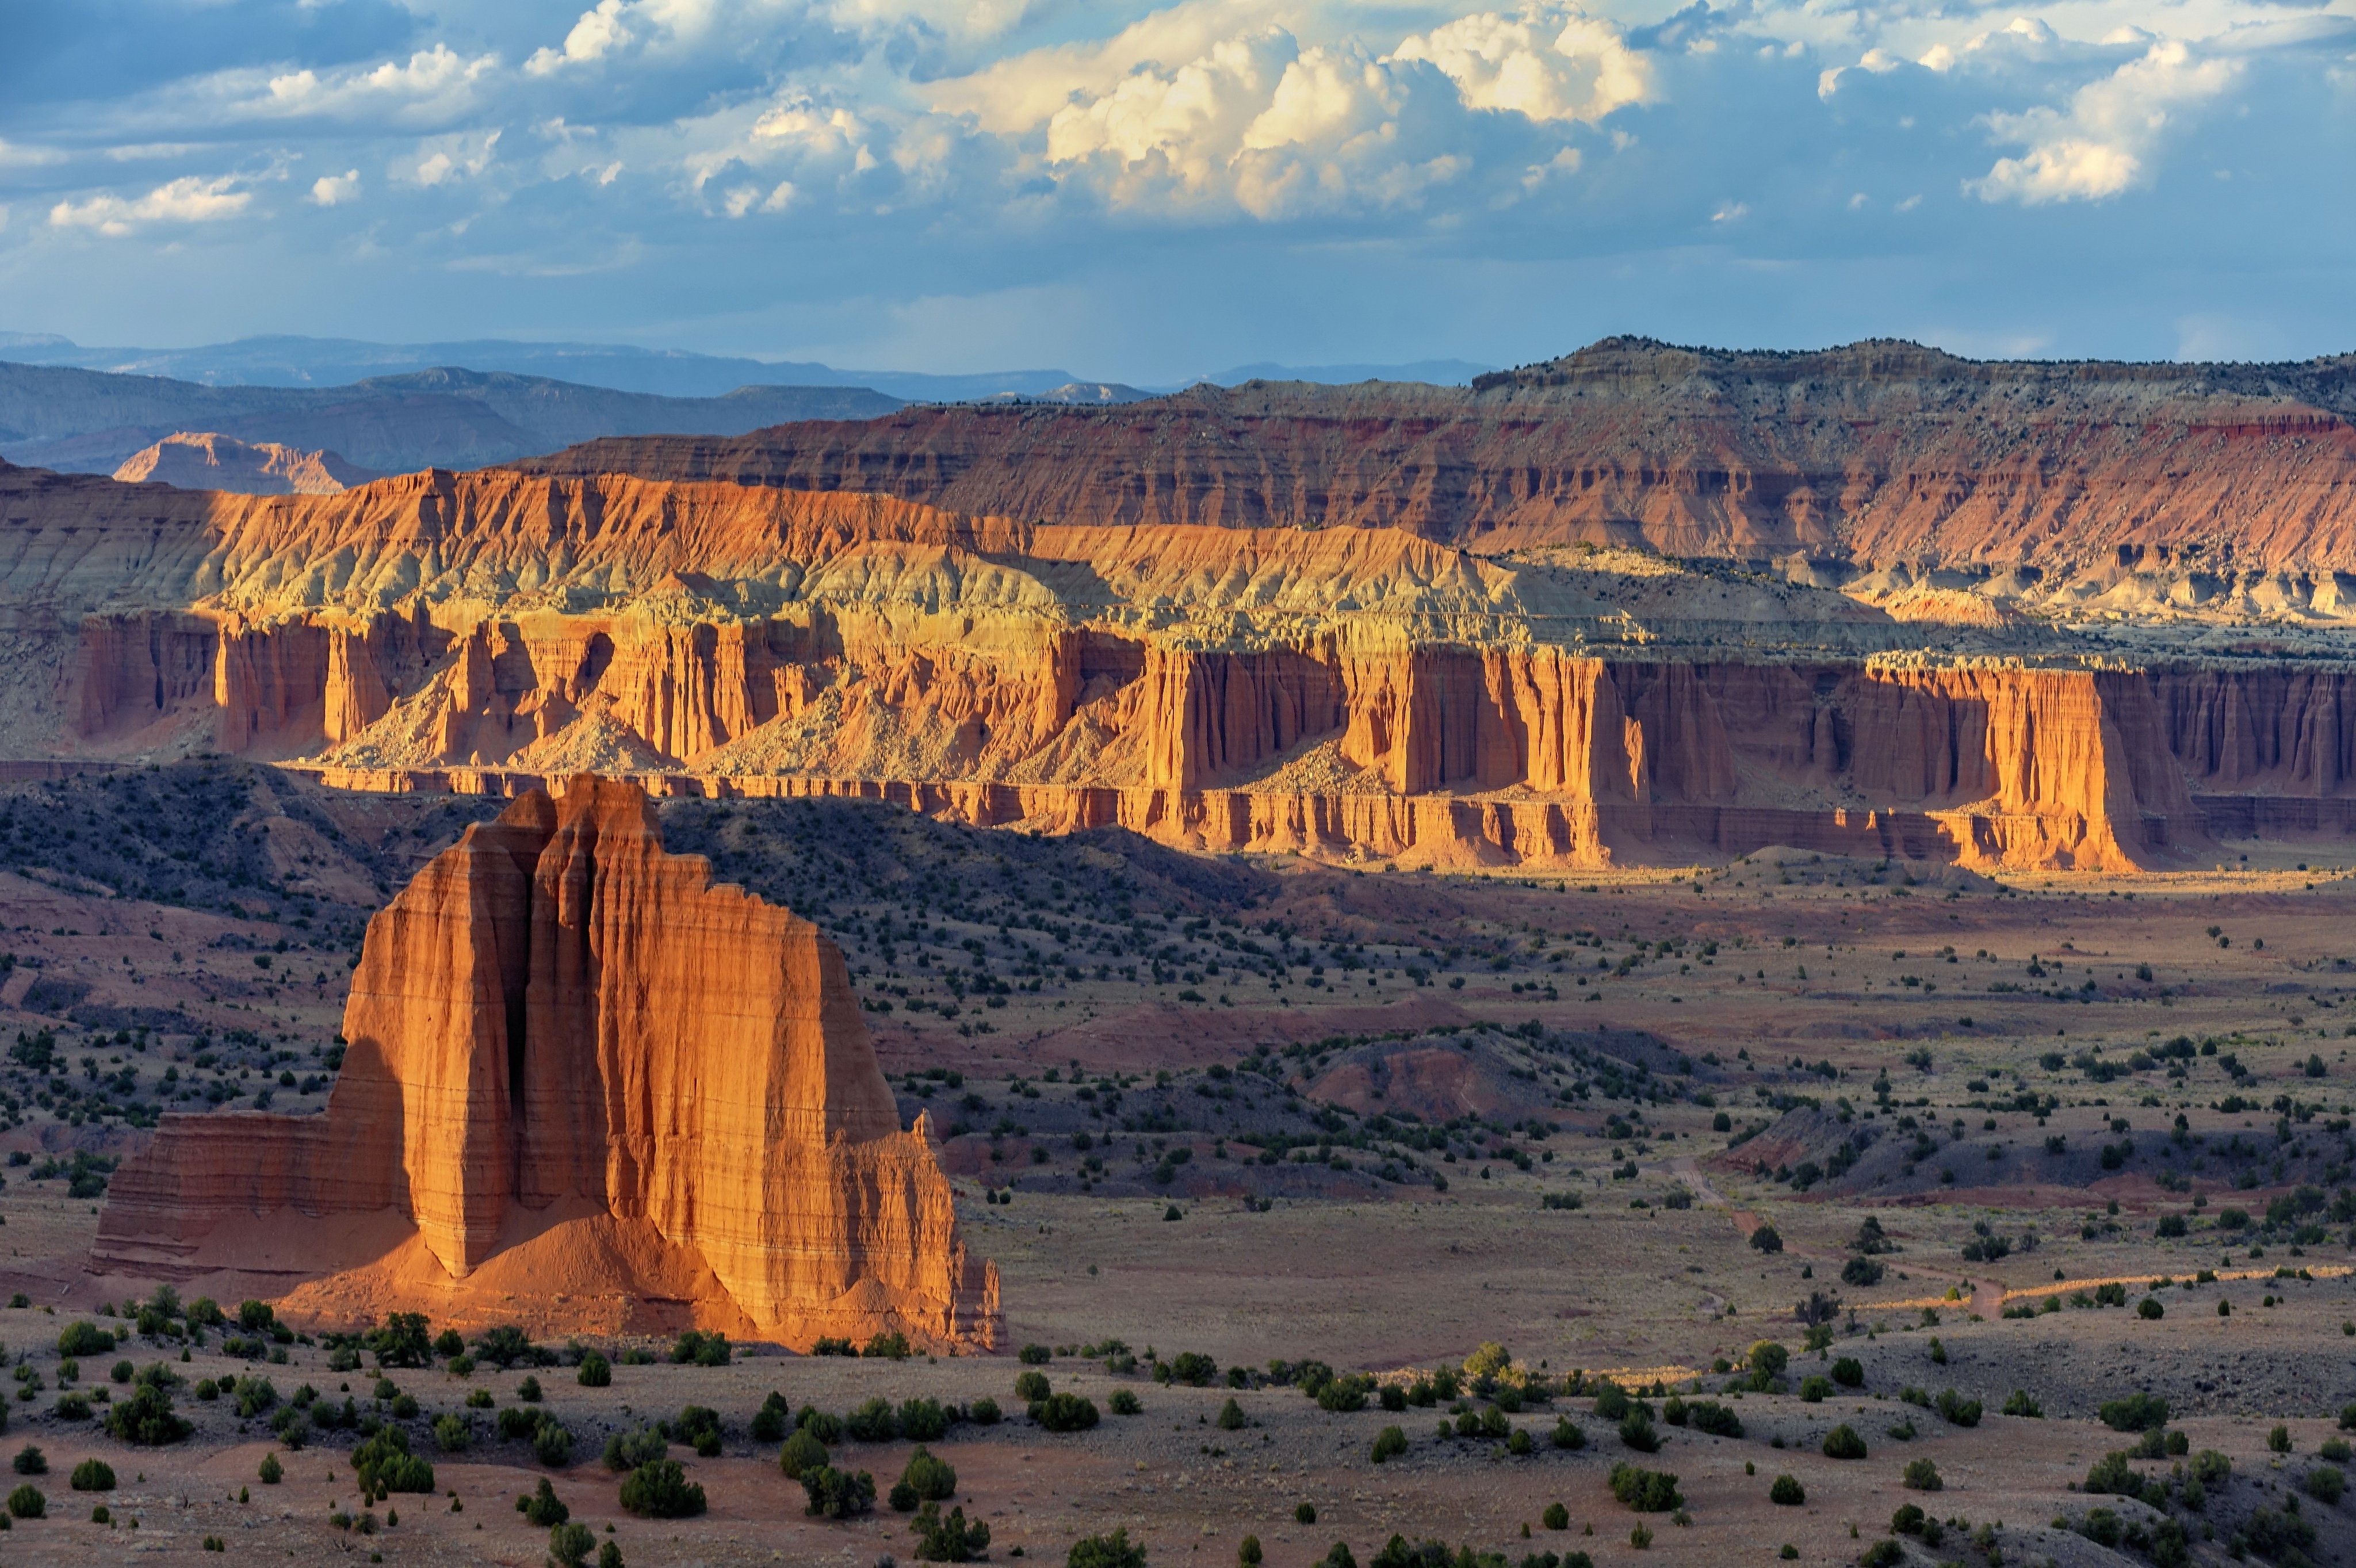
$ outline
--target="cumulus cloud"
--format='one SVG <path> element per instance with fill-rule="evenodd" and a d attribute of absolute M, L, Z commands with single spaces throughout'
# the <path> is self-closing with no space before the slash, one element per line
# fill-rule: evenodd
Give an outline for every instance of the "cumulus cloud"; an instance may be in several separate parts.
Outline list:
<path fill-rule="evenodd" d="M 310 192 L 310 199 L 318 206 L 331 208 L 358 199 L 360 188 L 360 180 L 357 168 L 339 176 L 324 176 L 314 181 Z"/>
<path fill-rule="evenodd" d="M 1465 16 L 1426 34 L 1408 37 L 1392 53 L 1395 59 L 1429 61 L 1451 79 L 1468 107 L 1515 113 L 1537 121 L 1576 120 L 1592 123 L 1626 105 L 1644 102 L 1654 94 L 1651 65 L 1613 26 L 1573 10 L 1533 7 L 1511 17 L 1492 12 Z"/>
<path fill-rule="evenodd" d="M 48 223 L 59 229 L 88 229 L 113 238 L 128 235 L 142 226 L 157 223 L 198 223 L 232 219 L 245 211 L 252 199 L 251 190 L 235 188 L 242 183 L 235 175 L 207 179 L 190 175 L 155 188 L 144 196 L 128 199 L 107 192 L 80 202 L 62 199 L 49 209 Z"/>
<path fill-rule="evenodd" d="M 1534 5 L 1513 15 L 1484 11 L 1407 38 L 1385 54 L 1355 38 L 1316 42 L 1274 22 L 1205 42 L 1190 56 L 1140 58 L 1099 87 L 1086 79 L 1121 62 L 1119 54 L 1041 51 L 1029 72 L 999 69 L 937 95 L 937 102 L 964 105 L 1005 134 L 1023 129 L 1033 112 L 1045 119 L 1045 161 L 1062 180 L 1092 188 L 1116 208 L 1206 214 L 1231 209 L 1261 220 L 1416 207 L 1436 188 L 1464 182 L 1485 164 L 1505 183 L 1504 201 L 1580 169 L 1580 150 L 1562 142 L 1562 127 L 1593 122 L 1655 95 L 1651 66 L 1616 27 L 1565 7 Z M 1131 52 L 1182 36 L 1172 20 L 1122 34 Z M 1050 110 L 1043 83 L 1061 89 L 1061 102 Z"/>
<path fill-rule="evenodd" d="M 597 61 L 636 41 L 637 37 L 626 19 L 624 0 L 602 0 L 594 9 L 584 13 L 571 28 L 560 48 L 540 48 L 526 60 L 525 70 L 534 76 L 548 76 L 568 66 Z"/>
<path fill-rule="evenodd" d="M 438 42 L 430 49 L 414 52 L 406 61 L 388 60 L 374 66 L 325 73 L 305 70 L 270 77 L 264 93 L 241 105 L 245 111 L 275 116 L 314 116 L 342 119 L 385 118 L 412 124 L 444 118 L 472 106 L 498 73 L 499 59 L 496 52 L 466 57 Z"/>
<path fill-rule="evenodd" d="M 428 188 L 481 175 L 490 165 L 503 132 L 494 130 L 483 134 L 465 134 L 432 138 L 421 143 L 412 156 L 395 166 L 395 177 Z"/>
<path fill-rule="evenodd" d="M 2000 158 L 1983 177 L 1965 182 L 1967 190 L 1987 202 L 2013 201 L 2027 205 L 2074 200 L 2102 200 L 2150 182 L 2150 159 L 2172 123 L 2225 92 L 2241 72 L 2238 59 L 2199 57 L 2181 40 L 2154 43 L 2143 56 L 2073 93 L 2065 108 L 2037 107 L 2021 113 L 1992 113 L 1987 121 L 1996 140 L 2026 145 L 2023 156 Z"/>

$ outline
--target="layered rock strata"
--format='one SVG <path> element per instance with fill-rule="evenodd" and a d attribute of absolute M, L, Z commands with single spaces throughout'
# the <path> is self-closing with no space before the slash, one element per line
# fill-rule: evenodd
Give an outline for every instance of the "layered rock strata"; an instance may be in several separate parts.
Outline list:
<path fill-rule="evenodd" d="M 512 1294 L 522 1259 L 582 1290 L 584 1255 L 626 1259 L 626 1277 L 584 1283 L 676 1301 L 680 1281 L 708 1281 L 706 1298 L 685 1303 L 698 1319 L 795 1343 L 894 1328 L 937 1347 L 992 1348 L 1001 1336 L 996 1269 L 966 1252 L 924 1121 L 902 1132 L 835 947 L 810 924 L 711 877 L 702 859 L 666 854 L 642 789 L 584 777 L 555 800 L 534 790 L 433 862 L 370 923 L 346 1013 L 347 1059 L 324 1117 L 251 1113 L 166 1118 L 154 1143 L 116 1175 L 92 1256 L 97 1272 L 184 1278 L 223 1272 L 272 1280 L 284 1288 L 340 1265 L 383 1292 L 463 1308 L 487 1276 Z"/>
<path fill-rule="evenodd" d="M 666 792 L 871 794 L 980 822 L 1044 827 L 1111 822 L 1206 849 L 1284 850 L 1437 864 L 1685 862 L 1777 844 L 1946 857 L 1975 866 L 2132 868 L 2203 851 L 2208 826 L 2336 834 L 2344 813 L 2211 805 L 2219 800 L 2356 799 L 2353 671 L 2237 630 L 2211 657 L 2086 655 L 2039 625 L 1953 628 L 1901 619 L 1841 593 L 1613 549 L 1479 553 L 1396 529 L 1064 524 L 952 513 L 889 497 L 698 480 L 421 473 L 327 497 L 230 498 L 0 468 L 0 639 L 18 674 L 0 691 L 0 754 L 133 761 L 206 749 L 287 762 L 348 786 L 520 791 L 584 771 L 634 776 Z"/>

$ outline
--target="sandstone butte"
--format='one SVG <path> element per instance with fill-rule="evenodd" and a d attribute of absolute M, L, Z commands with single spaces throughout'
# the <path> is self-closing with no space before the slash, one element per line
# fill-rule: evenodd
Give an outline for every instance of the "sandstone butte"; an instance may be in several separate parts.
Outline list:
<path fill-rule="evenodd" d="M 171 1117 L 114 1177 L 90 1264 L 99 1274 L 187 1280 L 282 1298 L 296 1317 L 415 1309 L 457 1322 L 529 1321 L 550 1332 L 700 1326 L 796 1344 L 897 1329 L 934 1348 L 991 1349 L 1003 1337 L 995 1267 L 966 1252 L 924 1117 L 904 1133 L 835 946 L 808 922 L 711 877 L 705 860 L 665 854 L 647 795 L 633 784 L 577 778 L 556 800 L 535 789 L 435 859 L 369 923 L 344 1019 L 348 1054 L 324 1117 L 248 1112 Z"/>
<path fill-rule="evenodd" d="M 252 494 L 333 494 L 384 476 L 348 463 L 333 451 L 299 449 L 276 443 L 252 444 L 214 433 L 177 432 L 132 456 L 112 472 L 112 478 L 126 483 L 156 482 L 179 488 Z"/>
<path fill-rule="evenodd" d="M 241 498 L 0 467 L 0 632 L 17 674 L 0 693 L 0 757 L 134 762 L 212 749 L 303 768 L 337 785 L 517 792 L 582 770 L 638 778 L 663 793 L 866 795 L 974 822 L 1051 830 L 1113 822 L 1183 845 L 1444 865 L 1683 864 L 1776 845 L 1992 866 L 2132 869 L 2214 854 L 2211 835 L 2356 830 L 2356 710 L 2337 634 L 2356 598 L 2356 444 L 2349 367 L 1988 366 L 1889 343 L 1810 355 L 1725 355 L 1616 341 L 1466 389 L 1246 387 L 1105 409 L 910 410 L 869 422 L 786 424 L 743 438 L 595 442 L 526 467 L 402 475 L 327 497 Z"/>

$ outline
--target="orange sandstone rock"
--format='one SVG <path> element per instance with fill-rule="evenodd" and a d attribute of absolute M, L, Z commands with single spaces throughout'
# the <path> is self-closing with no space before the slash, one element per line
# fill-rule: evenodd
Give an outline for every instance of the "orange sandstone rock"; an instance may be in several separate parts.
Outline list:
<path fill-rule="evenodd" d="M 894 1327 L 930 1344 L 991 1348 L 1001 1335 L 995 1268 L 966 1252 L 924 1121 L 902 1132 L 836 949 L 812 924 L 711 878 L 705 861 L 666 854 L 643 790 L 584 776 L 555 800 L 533 791 L 439 857 L 371 921 L 346 1015 L 347 1058 L 325 1117 L 175 1116 L 115 1180 L 92 1258 L 100 1272 L 257 1274 L 283 1285 L 326 1274 L 308 1300 L 424 1300 L 446 1316 L 535 1288 L 505 1262 L 531 1256 L 592 1301 L 602 1292 L 663 1297 L 703 1281 L 694 1316 L 795 1343 Z"/>

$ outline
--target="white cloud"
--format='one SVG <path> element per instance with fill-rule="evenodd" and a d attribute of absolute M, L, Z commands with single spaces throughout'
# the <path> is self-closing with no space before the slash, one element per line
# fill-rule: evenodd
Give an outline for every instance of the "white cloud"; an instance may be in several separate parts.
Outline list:
<path fill-rule="evenodd" d="M 1433 189 L 1492 170 L 1508 202 L 1579 166 L 1579 149 L 1563 145 L 1563 128 L 1655 97 L 1652 66 L 1613 27 L 1561 5 L 1534 5 L 1512 16 L 1484 11 L 1404 38 L 1387 55 L 1355 38 L 1315 41 L 1275 22 L 1203 39 L 1204 21 L 1233 18 L 1235 5 L 1187 7 L 1135 26 L 1094 53 L 1066 47 L 1020 57 L 934 92 L 936 106 L 962 111 L 1009 136 L 1044 122 L 1045 161 L 1062 181 L 1092 188 L 1117 209 L 1215 215 L 1225 209 L 1271 220 L 1347 210 L 1387 210 L 1419 206 Z M 1196 46 L 1187 54 L 1146 54 L 1151 45 L 1176 40 Z"/>
<path fill-rule="evenodd" d="M 238 106 L 247 112 L 283 117 L 313 116 L 344 119 L 391 117 L 397 123 L 430 122 L 461 113 L 479 101 L 479 92 L 498 72 L 499 58 L 495 52 L 466 58 L 439 41 L 430 49 L 414 52 L 406 62 L 388 60 L 375 67 L 323 74 L 308 70 L 270 77 L 264 94 Z"/>
<path fill-rule="evenodd" d="M 2173 118 L 2222 95 L 2241 73 L 2239 60 L 2198 58 L 2182 40 L 2154 44 L 2141 58 L 2076 91 L 2064 110 L 2040 106 L 2018 114 L 1995 113 L 1987 120 L 1996 140 L 2025 145 L 2025 156 L 1999 159 L 1984 177 L 1965 181 L 1965 188 L 1988 203 L 2010 200 L 2029 206 L 2056 201 L 2104 199 L 2150 181 L 2149 161 Z"/>
<path fill-rule="evenodd" d="M 322 207 L 333 207 L 357 199 L 360 189 L 360 182 L 357 168 L 339 176 L 324 176 L 315 180 L 311 188 L 310 200 Z"/>
<path fill-rule="evenodd" d="M 427 188 L 481 175 L 490 165 L 503 132 L 494 129 L 487 134 L 464 134 L 431 138 L 420 144 L 412 159 L 394 167 L 395 177 Z"/>
<path fill-rule="evenodd" d="M 55 148 L 11 143 L 0 138 L 0 168 L 40 166 L 66 162 L 66 154 Z"/>
<path fill-rule="evenodd" d="M 192 176 L 173 180 L 135 199 L 127 199 L 110 194 L 101 194 L 79 204 L 63 199 L 51 208 L 48 221 L 56 228 L 89 228 L 109 236 L 121 237 L 145 224 L 164 222 L 191 223 L 221 220 L 241 215 L 252 202 L 252 192 L 232 188 L 241 183 L 237 176 L 222 176 L 209 179 Z"/>
<path fill-rule="evenodd" d="M 1651 65 L 1612 26 L 1574 10 L 1534 6 L 1511 18 L 1490 12 L 1462 17 L 1427 34 L 1408 37 L 1393 51 L 1392 59 L 1429 60 L 1454 81 L 1464 102 L 1471 108 L 1513 112 L 1537 121 L 1574 120 L 1594 123 L 1618 108 L 1647 101 L 1654 92 Z"/>
<path fill-rule="evenodd" d="M 594 62 L 635 42 L 636 37 L 624 18 L 625 0 L 604 0 L 593 10 L 584 13 L 566 35 L 562 49 L 540 48 L 527 60 L 524 70 L 532 76 L 549 76 L 566 65 Z"/>

